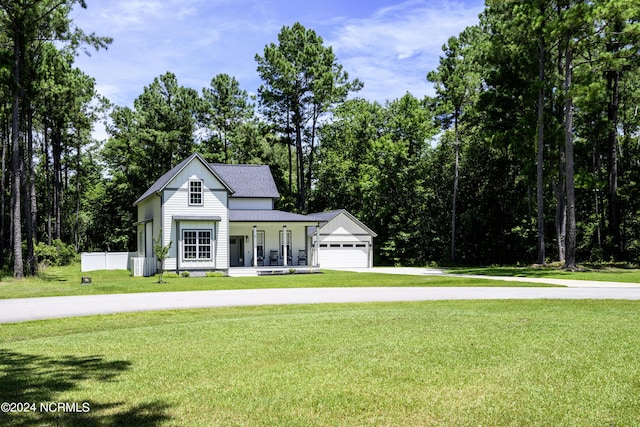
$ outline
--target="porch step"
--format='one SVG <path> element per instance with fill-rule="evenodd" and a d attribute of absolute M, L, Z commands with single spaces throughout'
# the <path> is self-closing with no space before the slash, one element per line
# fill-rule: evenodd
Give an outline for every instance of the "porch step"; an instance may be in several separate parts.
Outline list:
<path fill-rule="evenodd" d="M 257 277 L 258 275 L 258 271 L 254 268 L 230 268 L 228 271 L 228 276 L 231 277 Z"/>
<path fill-rule="evenodd" d="M 284 275 L 294 273 L 302 274 L 307 273 L 315 273 L 319 272 L 319 266 L 278 266 L 262 267 L 253 268 L 255 267 L 233 267 L 228 270 L 228 277 L 253 277 L 269 275 Z"/>

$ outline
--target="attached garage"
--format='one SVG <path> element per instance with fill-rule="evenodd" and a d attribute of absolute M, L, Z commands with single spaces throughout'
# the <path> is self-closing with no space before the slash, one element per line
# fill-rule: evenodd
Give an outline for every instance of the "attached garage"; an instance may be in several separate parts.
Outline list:
<path fill-rule="evenodd" d="M 309 215 L 321 220 L 318 234 L 313 226 L 309 231 L 310 247 L 315 247 L 317 237 L 319 234 L 319 247 L 318 254 L 320 267 L 324 269 L 341 268 L 368 268 L 373 266 L 373 239 L 377 235 L 346 210 L 342 209 L 336 211 L 316 213 Z"/>

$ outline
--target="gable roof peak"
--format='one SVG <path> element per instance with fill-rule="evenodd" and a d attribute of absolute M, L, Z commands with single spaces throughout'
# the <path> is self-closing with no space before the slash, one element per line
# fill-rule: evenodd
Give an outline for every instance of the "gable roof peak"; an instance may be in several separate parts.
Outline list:
<path fill-rule="evenodd" d="M 233 191 L 227 183 L 213 170 L 211 166 L 199 153 L 195 152 L 183 160 L 156 180 L 134 203 L 134 207 L 141 202 L 152 195 L 157 193 L 163 190 L 176 175 L 195 159 L 201 162 L 212 175 L 221 182 L 224 187 L 231 193 L 233 193 Z"/>

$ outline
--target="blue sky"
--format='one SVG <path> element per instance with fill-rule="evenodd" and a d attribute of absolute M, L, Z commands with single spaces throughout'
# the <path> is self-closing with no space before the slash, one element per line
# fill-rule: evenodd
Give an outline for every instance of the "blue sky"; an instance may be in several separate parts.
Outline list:
<path fill-rule="evenodd" d="M 433 93 L 432 85 L 425 79 L 426 73 L 437 66 L 442 46 L 450 36 L 456 36 L 467 26 L 476 24 L 484 5 L 484 0 L 415 0 L 401 1 L 365 0 L 190 0 L 87 0 L 88 9 L 75 9 L 71 15 L 75 23 L 86 32 L 115 38 L 108 50 L 92 51 L 90 56 L 80 53 L 75 65 L 96 79 L 97 90 L 117 105 L 132 106 L 133 101 L 154 78 L 168 71 L 175 73 L 180 84 L 201 91 L 218 73 L 226 73 L 237 78 L 242 88 L 254 95 L 261 82 L 256 71 L 255 54 L 263 54 L 265 45 L 276 41 L 281 28 L 299 22 L 322 37 L 326 45 L 332 46 L 339 62 L 352 78 L 358 78 L 366 84 L 358 96 L 382 102 L 398 98 L 408 91 L 418 97 Z"/>

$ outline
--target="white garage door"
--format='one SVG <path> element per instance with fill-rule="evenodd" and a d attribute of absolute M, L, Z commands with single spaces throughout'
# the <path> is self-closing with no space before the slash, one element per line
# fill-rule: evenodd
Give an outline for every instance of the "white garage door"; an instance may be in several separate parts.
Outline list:
<path fill-rule="evenodd" d="M 368 244 L 362 243 L 321 243 L 319 253 L 320 267 L 328 269 L 335 268 L 364 268 L 368 267 L 369 253 L 369 249 Z"/>

